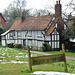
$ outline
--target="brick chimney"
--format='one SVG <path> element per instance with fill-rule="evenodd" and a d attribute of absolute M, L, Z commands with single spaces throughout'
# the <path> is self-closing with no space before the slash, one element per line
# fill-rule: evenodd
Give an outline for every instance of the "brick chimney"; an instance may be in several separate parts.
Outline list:
<path fill-rule="evenodd" d="M 22 12 L 21 15 L 21 21 L 22 23 L 25 19 L 24 12 Z"/>
<path fill-rule="evenodd" d="M 55 16 L 58 17 L 62 17 L 62 8 L 61 10 L 62 7 L 60 3 L 60 0 L 58 1 L 56 1 L 55 10 Z"/>

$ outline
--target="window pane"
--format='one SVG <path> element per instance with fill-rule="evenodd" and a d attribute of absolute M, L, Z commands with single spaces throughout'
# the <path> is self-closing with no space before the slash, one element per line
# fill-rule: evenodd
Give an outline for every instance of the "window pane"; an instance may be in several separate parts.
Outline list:
<path fill-rule="evenodd" d="M 37 31 L 37 36 L 42 36 L 42 35 L 41 31 Z"/>
<path fill-rule="evenodd" d="M 32 36 L 32 31 L 28 31 L 28 36 Z"/>
<path fill-rule="evenodd" d="M 21 36 L 22 35 L 20 30 L 19 32 L 18 30 L 18 36 Z"/>
<path fill-rule="evenodd" d="M 54 35 L 52 35 L 52 40 L 54 40 Z"/>
<path fill-rule="evenodd" d="M 59 40 L 59 35 L 57 35 L 57 40 Z"/>
<path fill-rule="evenodd" d="M 28 45 L 31 46 L 32 46 L 32 41 L 30 40 L 28 40 Z"/>
<path fill-rule="evenodd" d="M 57 42 L 57 48 L 59 48 L 59 42 Z"/>
<path fill-rule="evenodd" d="M 52 48 L 54 48 L 54 42 L 52 42 Z"/>
<path fill-rule="evenodd" d="M 55 41 L 55 48 L 57 48 L 57 45 Z"/>
<path fill-rule="evenodd" d="M 38 47 L 41 47 L 42 46 L 42 42 L 40 41 L 38 41 Z"/>
<path fill-rule="evenodd" d="M 57 40 L 56 35 L 55 36 L 55 40 Z"/>

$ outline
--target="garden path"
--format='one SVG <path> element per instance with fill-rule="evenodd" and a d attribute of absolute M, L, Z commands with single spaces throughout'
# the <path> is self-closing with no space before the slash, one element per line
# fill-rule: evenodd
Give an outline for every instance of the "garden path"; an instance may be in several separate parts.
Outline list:
<path fill-rule="evenodd" d="M 48 55 L 52 55 L 47 53 L 36 51 L 31 51 L 30 52 L 39 54 Z M 69 60 L 75 60 L 75 56 L 66 56 L 66 59 Z M 25 51 L 27 51 L 26 49 Z"/>

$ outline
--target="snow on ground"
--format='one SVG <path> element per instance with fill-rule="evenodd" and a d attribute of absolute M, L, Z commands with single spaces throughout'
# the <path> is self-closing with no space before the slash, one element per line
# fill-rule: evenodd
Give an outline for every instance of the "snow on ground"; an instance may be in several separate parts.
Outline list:
<path fill-rule="evenodd" d="M 9 62 L 5 61 L 7 62 L 1 62 L 1 64 L 12 63 L 27 63 L 29 62 L 20 61 L 12 60 Z"/>
<path fill-rule="evenodd" d="M 62 72 L 56 72 L 48 71 L 50 72 L 44 71 L 37 71 L 32 74 L 41 75 L 75 75 L 75 74 L 66 73 Z"/>
<path fill-rule="evenodd" d="M 28 63 L 28 62 L 24 60 L 28 57 L 28 54 L 26 52 L 22 52 L 18 50 L 16 50 L 12 48 L 9 48 L 5 47 L 7 48 L 0 47 L 0 62 L 1 64 L 10 63 Z M 31 54 L 31 56 L 37 56 L 35 54 Z M 22 57 L 22 61 L 21 59 Z M 8 59 L 9 59 L 9 60 L 8 61 Z M 13 59 L 14 59 L 14 60 L 13 61 Z"/>

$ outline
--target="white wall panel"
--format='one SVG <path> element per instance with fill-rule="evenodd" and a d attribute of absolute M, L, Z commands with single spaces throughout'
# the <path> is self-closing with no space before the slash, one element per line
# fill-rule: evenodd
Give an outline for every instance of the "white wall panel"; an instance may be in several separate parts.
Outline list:
<path fill-rule="evenodd" d="M 2 46 L 3 46 L 7 45 L 5 44 L 5 40 L 2 40 Z"/>

